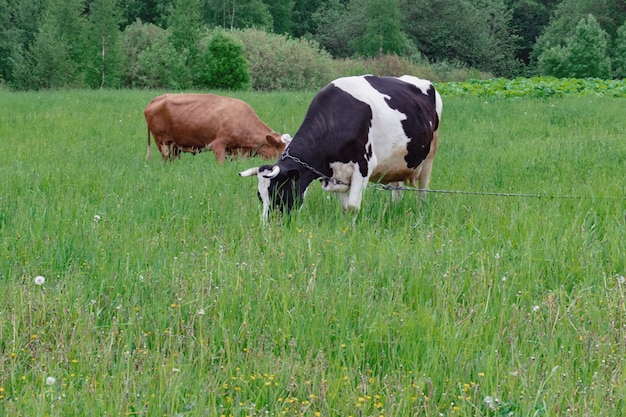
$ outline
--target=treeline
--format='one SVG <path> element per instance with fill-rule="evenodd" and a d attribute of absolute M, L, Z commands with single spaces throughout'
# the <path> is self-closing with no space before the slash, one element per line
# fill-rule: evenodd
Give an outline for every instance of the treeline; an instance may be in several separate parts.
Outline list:
<path fill-rule="evenodd" d="M 508 77 L 542 75 L 562 77 L 626 78 L 626 3 L 622 0 L 0 0 L 0 84 L 16 90 L 74 87 L 83 88 L 225 88 L 294 89 L 319 87 L 336 76 L 366 72 L 385 74 L 411 73 L 436 80 L 460 80 L 473 77 Z"/>

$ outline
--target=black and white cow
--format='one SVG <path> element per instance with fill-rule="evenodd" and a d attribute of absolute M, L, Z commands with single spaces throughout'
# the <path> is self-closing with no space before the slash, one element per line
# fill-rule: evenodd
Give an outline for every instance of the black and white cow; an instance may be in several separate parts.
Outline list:
<path fill-rule="evenodd" d="M 321 179 L 323 190 L 339 192 L 342 197 L 342 208 L 358 211 L 368 181 L 400 185 L 406 181 L 413 185 L 417 179 L 420 189 L 428 189 L 433 160 L 437 149 L 438 131 L 442 108 L 441 97 L 430 81 L 406 75 L 398 78 L 363 75 L 336 79 L 325 87 L 314 97 L 301 126 L 276 164 L 252 168 L 240 173 L 242 177 L 258 175 L 258 192 L 263 205 L 263 218 L 267 218 L 270 210 L 289 211 L 301 203 L 308 187 L 314 180 Z M 394 191 L 393 200 L 397 199 L 400 193 Z"/>

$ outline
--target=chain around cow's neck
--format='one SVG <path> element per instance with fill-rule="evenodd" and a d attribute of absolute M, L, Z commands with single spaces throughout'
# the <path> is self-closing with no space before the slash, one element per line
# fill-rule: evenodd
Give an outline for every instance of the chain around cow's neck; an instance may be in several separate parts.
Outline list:
<path fill-rule="evenodd" d="M 349 186 L 350 184 L 345 183 L 334 178 L 333 177 L 329 177 L 316 169 L 305 162 L 294 156 L 290 154 L 288 148 L 282 153 L 281 160 L 283 160 L 286 158 L 292 159 L 292 160 L 306 168 L 317 175 L 321 178 L 325 180 L 334 184 L 339 185 Z"/>

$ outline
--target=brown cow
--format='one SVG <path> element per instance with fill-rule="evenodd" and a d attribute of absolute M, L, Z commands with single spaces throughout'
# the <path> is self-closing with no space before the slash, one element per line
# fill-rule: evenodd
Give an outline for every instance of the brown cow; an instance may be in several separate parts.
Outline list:
<path fill-rule="evenodd" d="M 290 137 L 276 133 L 260 120 L 252 108 L 242 100 L 210 94 L 166 94 L 154 98 L 144 111 L 148 127 L 148 141 L 146 158 L 150 158 L 150 134 L 152 134 L 164 161 L 180 158 L 180 152 L 190 152 L 194 154 L 209 149 L 213 151 L 218 162 L 222 163 L 228 154 L 254 155 L 258 154 L 267 159 L 277 158 L 283 151 Z"/>

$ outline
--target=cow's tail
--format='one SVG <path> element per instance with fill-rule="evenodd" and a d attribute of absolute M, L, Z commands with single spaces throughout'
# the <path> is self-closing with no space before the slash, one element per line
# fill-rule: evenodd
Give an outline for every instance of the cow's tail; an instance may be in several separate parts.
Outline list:
<path fill-rule="evenodd" d="M 151 148 L 150 150 L 151 144 L 151 134 L 149 126 L 148 125 L 147 132 L 147 148 L 146 159 L 150 159 L 151 157 Z"/>

